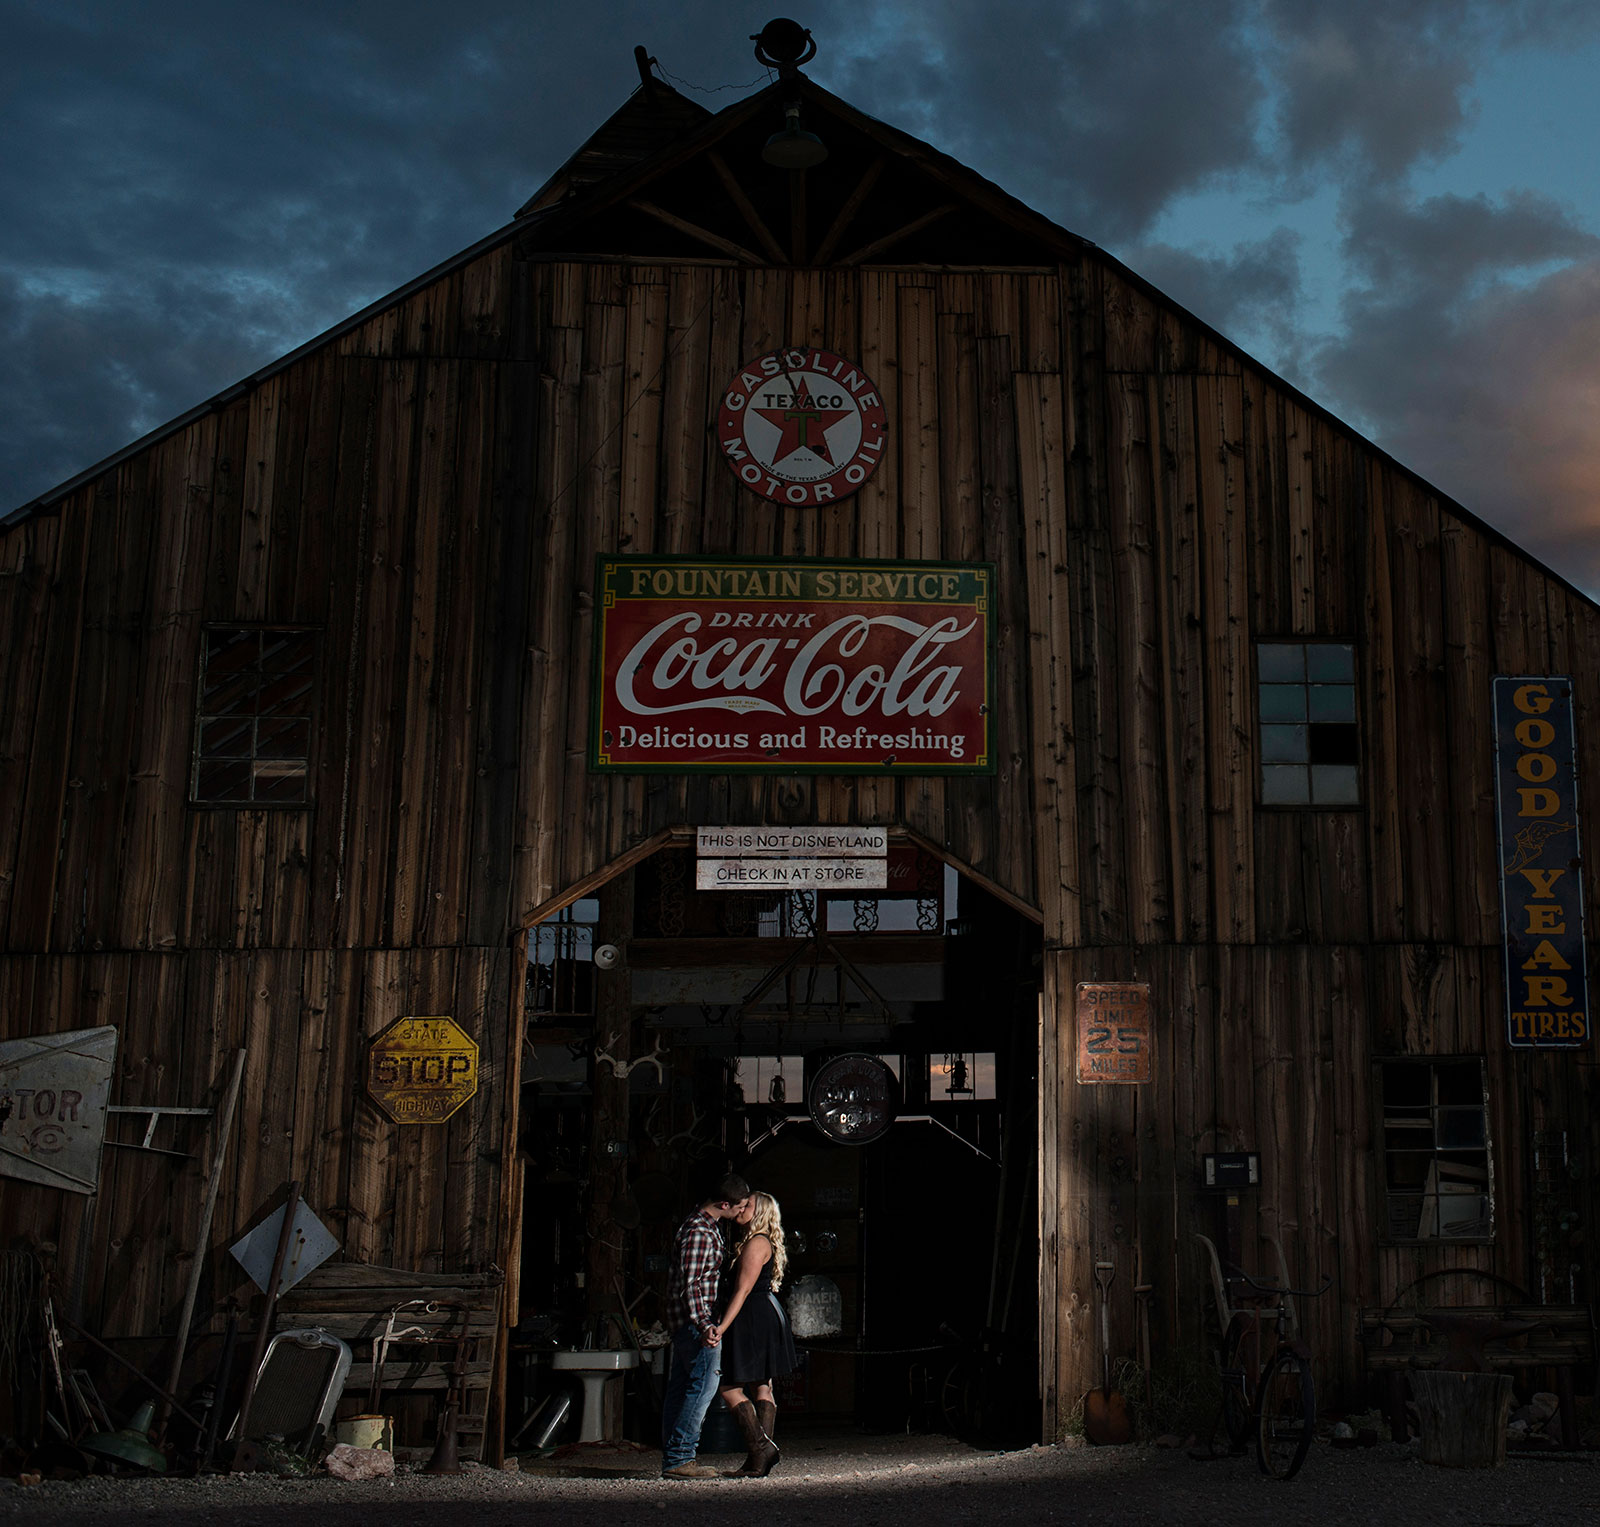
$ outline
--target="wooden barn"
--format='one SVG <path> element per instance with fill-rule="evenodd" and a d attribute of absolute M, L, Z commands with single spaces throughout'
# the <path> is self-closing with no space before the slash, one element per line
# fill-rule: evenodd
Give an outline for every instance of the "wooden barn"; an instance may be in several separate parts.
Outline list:
<path fill-rule="evenodd" d="M 249 1329 L 261 1302 L 228 1248 L 297 1184 L 340 1248 L 297 1307 L 358 1312 L 357 1364 L 394 1288 L 473 1285 L 498 1304 L 476 1359 L 488 1454 L 515 1433 L 555 1347 L 625 1346 L 658 1318 L 671 1233 L 702 1177 L 733 1165 L 784 1204 L 793 1282 L 835 1309 L 783 1403 L 820 1424 L 967 1426 L 1012 1393 L 1011 1434 L 1056 1437 L 1102 1372 L 1101 1297 L 1112 1358 L 1209 1365 L 1221 1341 L 1217 1306 L 1243 1287 L 1210 1259 L 1327 1293 L 1298 1305 L 1324 1404 L 1362 1405 L 1376 1349 L 1361 1312 L 1444 1304 L 1590 1306 L 1598 1130 L 1582 910 L 1600 891 L 1578 848 L 1578 807 L 1599 800 L 1600 615 L 1590 599 L 1105 254 L 932 147 L 851 107 L 781 57 L 773 85 L 714 115 L 655 79 L 641 53 L 641 83 L 502 230 L 0 522 L 0 1023 L 8 1042 L 108 1027 L 116 1034 L 98 1182 L 52 1178 L 68 1094 L 9 1071 L 0 1105 L 3 1246 L 32 1253 L 65 1317 L 157 1370 L 200 1259 L 187 1387 L 233 1306 Z M 622 1424 L 650 1435 L 642 1373 Z M 241 1048 L 244 1085 L 226 1134 L 223 1101 Z"/>

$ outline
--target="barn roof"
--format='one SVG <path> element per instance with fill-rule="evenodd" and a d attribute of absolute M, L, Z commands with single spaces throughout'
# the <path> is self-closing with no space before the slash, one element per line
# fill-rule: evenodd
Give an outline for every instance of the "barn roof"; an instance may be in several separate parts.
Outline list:
<path fill-rule="evenodd" d="M 993 268 L 1051 266 L 1089 251 L 1124 280 L 1318 415 L 1327 418 L 1447 505 L 1451 512 L 1592 604 L 1592 597 L 1311 398 L 1108 253 L 1051 221 L 972 169 L 910 134 L 876 119 L 797 72 L 714 114 L 650 75 L 520 208 L 512 221 L 281 357 L 1 518 L 0 530 L 56 507 L 75 490 L 211 412 L 220 410 L 314 351 L 338 339 L 432 283 L 510 240 L 528 253 L 582 257 L 713 258 L 763 265 L 922 264 Z M 803 174 L 777 172 L 760 159 L 763 144 L 783 123 L 784 104 L 799 101 L 804 125 L 828 144 L 828 160 Z"/>
<path fill-rule="evenodd" d="M 518 217 L 552 206 L 629 170 L 658 153 L 665 144 L 676 142 L 702 127 L 714 114 L 656 79 L 648 79 L 550 177 L 519 210 Z"/>
<path fill-rule="evenodd" d="M 530 249 L 661 258 L 728 257 L 754 264 L 849 266 L 870 261 L 994 267 L 1050 265 L 1081 253 L 1087 244 L 963 164 L 911 135 L 869 116 L 801 74 L 774 84 L 722 111 L 586 191 L 557 202 L 542 191 L 523 209 L 547 212 L 525 241 Z M 820 136 L 830 152 L 823 163 L 803 173 L 776 170 L 761 159 L 767 139 L 785 124 L 785 106 L 799 104 L 802 125 Z"/>

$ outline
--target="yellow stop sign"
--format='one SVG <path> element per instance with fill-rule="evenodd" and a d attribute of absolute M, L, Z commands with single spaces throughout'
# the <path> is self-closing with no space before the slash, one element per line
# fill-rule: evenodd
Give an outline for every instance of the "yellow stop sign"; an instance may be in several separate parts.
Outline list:
<path fill-rule="evenodd" d="M 371 1041 L 367 1057 L 366 1090 L 378 1108 L 397 1124 L 440 1123 L 450 1118 L 478 1089 L 479 1047 L 450 1016 L 398 1018 Z"/>

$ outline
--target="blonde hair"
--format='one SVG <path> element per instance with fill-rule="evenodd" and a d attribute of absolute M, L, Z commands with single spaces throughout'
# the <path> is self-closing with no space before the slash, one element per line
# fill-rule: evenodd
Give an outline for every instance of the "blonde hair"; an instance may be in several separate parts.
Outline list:
<path fill-rule="evenodd" d="M 776 1291 L 781 1287 L 787 1264 L 786 1248 L 780 1210 L 776 1200 L 766 1193 L 758 1192 L 754 1195 L 756 1203 L 754 1214 L 747 1230 L 735 1249 L 735 1254 L 739 1254 L 754 1236 L 761 1235 L 767 1237 L 772 1245 L 770 1267 L 772 1291 Z"/>

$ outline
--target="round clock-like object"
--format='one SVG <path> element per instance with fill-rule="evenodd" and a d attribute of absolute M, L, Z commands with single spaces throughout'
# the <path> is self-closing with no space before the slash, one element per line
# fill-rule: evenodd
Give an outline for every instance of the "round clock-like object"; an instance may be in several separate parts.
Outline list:
<path fill-rule="evenodd" d="M 898 1086 L 893 1071 L 880 1057 L 868 1054 L 846 1054 L 833 1057 L 821 1065 L 812 1078 L 807 1100 L 811 1120 L 825 1137 L 842 1144 L 864 1144 L 881 1137 L 893 1123 L 898 1105 Z"/>

